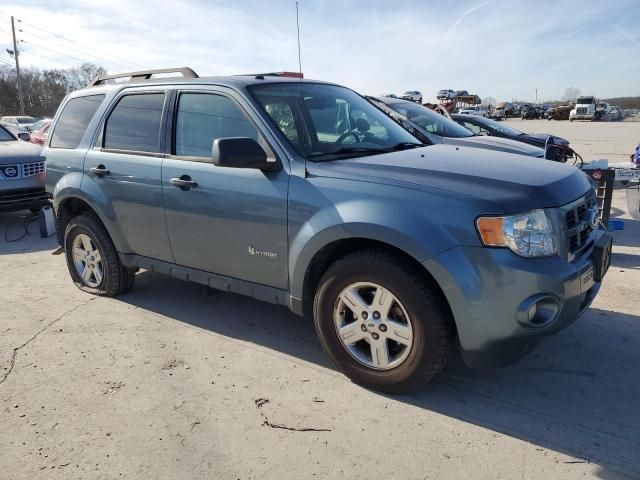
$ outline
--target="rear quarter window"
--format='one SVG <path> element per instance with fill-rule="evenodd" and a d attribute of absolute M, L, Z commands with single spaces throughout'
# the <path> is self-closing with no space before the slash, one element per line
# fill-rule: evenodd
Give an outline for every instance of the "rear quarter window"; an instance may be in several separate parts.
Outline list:
<path fill-rule="evenodd" d="M 55 148 L 72 149 L 77 148 L 90 122 L 98 108 L 105 98 L 105 94 L 100 94 L 74 98 L 68 101 L 58 119 L 52 134 L 50 144 L 50 148 Z"/>

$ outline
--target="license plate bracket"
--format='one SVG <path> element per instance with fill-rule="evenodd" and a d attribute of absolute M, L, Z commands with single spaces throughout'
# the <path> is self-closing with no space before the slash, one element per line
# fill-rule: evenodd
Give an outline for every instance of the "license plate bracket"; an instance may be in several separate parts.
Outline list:
<path fill-rule="evenodd" d="M 612 237 L 609 235 L 605 234 L 595 244 L 592 257 L 594 269 L 594 282 L 601 282 L 607 271 L 610 265 L 611 261 Z"/>

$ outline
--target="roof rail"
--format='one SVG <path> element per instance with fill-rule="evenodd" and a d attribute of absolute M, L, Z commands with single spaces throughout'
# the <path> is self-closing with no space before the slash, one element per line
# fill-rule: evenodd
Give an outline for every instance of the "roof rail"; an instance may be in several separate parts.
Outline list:
<path fill-rule="evenodd" d="M 90 83 L 88 87 L 91 87 L 105 84 L 109 80 L 129 77 L 128 83 L 143 80 L 150 80 L 154 75 L 170 73 L 177 73 L 181 74 L 183 78 L 199 78 L 198 74 L 192 69 L 188 67 L 178 67 L 176 68 L 171 68 L 151 70 L 144 71 L 130 72 L 105 76 L 97 79 Z"/>

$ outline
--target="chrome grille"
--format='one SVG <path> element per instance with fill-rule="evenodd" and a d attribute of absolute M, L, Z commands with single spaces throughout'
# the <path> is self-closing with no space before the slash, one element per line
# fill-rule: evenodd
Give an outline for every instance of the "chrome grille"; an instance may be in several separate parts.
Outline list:
<path fill-rule="evenodd" d="M 576 109 L 576 113 L 580 115 L 584 115 L 587 114 L 587 108 L 585 107 L 580 107 Z"/>
<path fill-rule="evenodd" d="M 590 244 L 592 233 L 598 228 L 599 215 L 597 201 L 594 191 L 590 191 L 587 195 L 570 205 L 566 212 L 565 217 L 568 235 L 568 250 L 571 255 L 575 256 L 582 250 L 587 248 Z"/>
<path fill-rule="evenodd" d="M 41 174 L 45 172 L 45 162 L 41 161 L 39 162 L 23 164 L 22 167 L 23 173 L 23 177 L 27 177 Z"/>

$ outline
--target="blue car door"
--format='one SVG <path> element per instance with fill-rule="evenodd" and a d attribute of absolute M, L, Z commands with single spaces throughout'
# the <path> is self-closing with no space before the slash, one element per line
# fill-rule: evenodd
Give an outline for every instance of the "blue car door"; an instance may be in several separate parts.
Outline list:
<path fill-rule="evenodd" d="M 275 156 L 242 101 L 229 92 L 187 89 L 175 92 L 174 111 L 170 135 L 171 153 L 162 162 L 162 186 L 167 227 L 175 264 L 282 289 L 287 289 L 287 201 L 288 173 L 286 169 L 275 172 L 267 172 L 255 169 L 222 167 L 211 164 L 212 143 L 216 138 L 249 137 L 258 141 L 271 157 Z M 174 179 L 186 180 L 193 186 L 186 186 Z"/>

